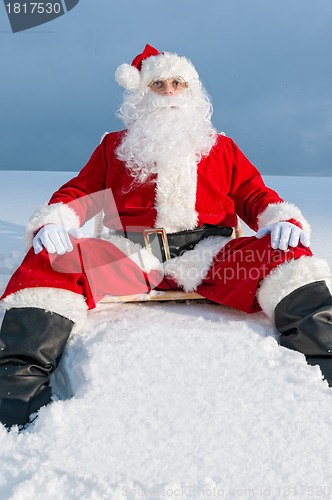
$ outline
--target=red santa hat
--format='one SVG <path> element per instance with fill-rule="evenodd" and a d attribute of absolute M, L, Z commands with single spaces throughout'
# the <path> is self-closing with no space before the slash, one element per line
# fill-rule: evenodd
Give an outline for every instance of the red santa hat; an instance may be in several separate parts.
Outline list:
<path fill-rule="evenodd" d="M 157 78 L 165 79 L 173 77 L 182 77 L 188 84 L 194 80 L 198 81 L 199 77 L 197 72 L 191 62 L 186 58 L 167 52 L 159 53 L 157 49 L 147 44 L 142 53 L 136 56 L 130 65 L 126 63 L 120 65 L 117 69 L 115 75 L 116 82 L 127 90 L 132 91 L 138 90 L 140 87 L 144 89 L 150 82 Z"/>

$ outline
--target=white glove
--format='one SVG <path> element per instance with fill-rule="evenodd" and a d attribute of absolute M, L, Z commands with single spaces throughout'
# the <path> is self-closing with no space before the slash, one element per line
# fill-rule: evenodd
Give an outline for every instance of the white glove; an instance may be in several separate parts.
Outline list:
<path fill-rule="evenodd" d="M 310 247 L 310 242 L 309 237 L 304 231 L 294 224 L 287 222 L 275 222 L 268 225 L 258 230 L 255 236 L 259 239 L 262 238 L 271 232 L 271 245 L 273 249 L 279 249 L 285 251 L 290 247 L 297 247 L 300 241 L 305 247 Z"/>
<path fill-rule="evenodd" d="M 73 246 L 68 235 L 70 235 L 78 239 L 84 237 L 80 229 L 69 229 L 62 225 L 50 223 L 41 228 L 38 232 L 33 239 L 33 246 L 35 254 L 37 254 L 42 251 L 44 246 L 48 253 L 62 255 L 73 250 Z"/>

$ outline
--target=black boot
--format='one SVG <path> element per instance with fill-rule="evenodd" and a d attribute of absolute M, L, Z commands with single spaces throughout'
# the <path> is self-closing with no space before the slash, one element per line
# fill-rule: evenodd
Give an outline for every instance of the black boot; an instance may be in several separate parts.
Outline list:
<path fill-rule="evenodd" d="M 275 322 L 277 330 L 281 333 L 280 342 L 282 346 L 298 351 L 304 354 L 309 365 L 319 365 L 322 373 L 330 386 L 332 386 L 332 297 L 325 281 L 317 281 L 303 286 L 297 289 L 281 300 L 275 309 Z"/>
<path fill-rule="evenodd" d="M 9 427 L 16 424 L 23 425 L 29 422 L 29 416 L 42 406 L 50 403 L 51 389 L 49 385 L 49 375 L 57 367 L 73 325 L 72 321 L 55 313 L 47 312 L 43 309 L 32 308 L 15 308 L 8 310 L 5 314 L 0 333 L 0 422 Z"/>

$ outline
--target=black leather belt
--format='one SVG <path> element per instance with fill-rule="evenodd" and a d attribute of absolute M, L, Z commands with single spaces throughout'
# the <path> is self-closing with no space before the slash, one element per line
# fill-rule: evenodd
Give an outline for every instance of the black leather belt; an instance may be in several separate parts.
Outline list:
<path fill-rule="evenodd" d="M 193 230 L 189 230 L 172 233 L 166 233 L 165 228 L 152 228 L 146 229 L 142 232 L 130 232 L 116 231 L 116 234 L 127 238 L 134 242 L 146 247 L 154 255 L 162 262 L 181 255 L 186 251 L 191 250 L 195 247 L 198 242 L 210 236 L 219 236 L 230 237 L 233 232 L 233 227 L 223 227 L 211 225 L 206 225 Z"/>

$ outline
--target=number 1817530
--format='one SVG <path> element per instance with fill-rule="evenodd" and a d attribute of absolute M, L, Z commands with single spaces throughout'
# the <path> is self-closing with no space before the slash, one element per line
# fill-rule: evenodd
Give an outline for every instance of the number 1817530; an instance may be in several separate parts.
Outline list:
<path fill-rule="evenodd" d="M 7 4 L 6 3 L 6 7 L 8 14 L 59 14 L 61 11 L 61 3 L 39 2 L 26 2 L 22 4 L 16 2 L 12 2 Z"/>

